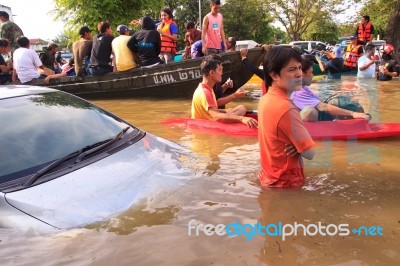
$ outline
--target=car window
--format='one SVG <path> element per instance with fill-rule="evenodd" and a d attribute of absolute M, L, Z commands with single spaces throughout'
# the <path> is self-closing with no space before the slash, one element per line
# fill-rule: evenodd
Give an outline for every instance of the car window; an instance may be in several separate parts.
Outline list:
<path fill-rule="evenodd" d="M 316 43 L 315 46 L 316 47 L 312 49 L 319 50 L 319 51 L 326 50 L 327 49 L 326 45 L 322 43 Z"/>
<path fill-rule="evenodd" d="M 292 44 L 298 46 L 303 50 L 307 50 L 307 51 L 309 50 L 308 46 L 308 42 L 295 42 Z"/>
<path fill-rule="evenodd" d="M 116 136 L 122 129 L 127 127 L 126 123 L 113 115 L 77 97 L 61 92 L 46 93 L 5 99 L 0 100 L 0 183 L 31 174 L 45 164 L 90 145 Z"/>
<path fill-rule="evenodd" d="M 315 42 L 311 42 L 311 49 L 313 50 L 317 48 L 317 44 Z"/>

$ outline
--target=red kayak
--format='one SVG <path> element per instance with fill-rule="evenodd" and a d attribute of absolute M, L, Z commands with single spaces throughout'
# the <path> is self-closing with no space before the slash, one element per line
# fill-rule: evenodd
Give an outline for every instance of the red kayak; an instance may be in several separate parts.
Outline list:
<path fill-rule="evenodd" d="M 320 121 L 318 122 L 304 122 L 304 123 L 313 139 L 347 140 L 348 139 L 371 139 L 376 138 L 400 136 L 400 123 L 370 123 L 366 120 L 362 119 L 354 119 L 352 120 Z M 258 136 L 258 130 L 248 128 L 245 124 L 239 123 L 225 123 L 208 120 L 185 118 L 173 118 L 162 121 L 161 123 L 164 124 L 186 128 L 194 129 L 197 131 L 219 133 L 235 136 Z M 250 114 L 250 116 L 257 119 L 257 114 Z"/>

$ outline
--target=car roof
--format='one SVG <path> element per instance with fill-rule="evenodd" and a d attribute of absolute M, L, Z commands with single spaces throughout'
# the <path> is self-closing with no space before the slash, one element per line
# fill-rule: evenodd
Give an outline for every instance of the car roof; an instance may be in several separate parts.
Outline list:
<path fill-rule="evenodd" d="M 288 44 L 303 43 L 323 43 L 325 42 L 317 41 L 293 41 Z"/>
<path fill-rule="evenodd" d="M 5 86 L 0 86 L 0 99 L 10 98 L 14 97 L 44 93 L 52 92 L 57 91 L 57 90 L 45 87 L 32 86 L 28 85 L 3 85 Z"/>

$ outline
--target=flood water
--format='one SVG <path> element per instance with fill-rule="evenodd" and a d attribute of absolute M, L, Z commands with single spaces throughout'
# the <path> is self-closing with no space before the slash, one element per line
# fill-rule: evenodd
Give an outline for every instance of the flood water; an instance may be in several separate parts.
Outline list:
<path fill-rule="evenodd" d="M 301 189 L 295 190 L 279 189 L 260 189 L 257 176 L 260 169 L 258 139 L 253 137 L 239 137 L 193 132 L 188 129 L 176 128 L 159 124 L 164 119 L 189 115 L 191 100 L 122 99 L 118 100 L 94 100 L 96 104 L 118 115 L 141 129 L 177 143 L 186 148 L 190 154 L 186 163 L 189 170 L 187 176 L 182 177 L 186 185 L 156 201 L 146 201 L 109 220 L 82 228 L 51 234 L 39 235 L 34 231 L 0 230 L 0 265 L 342 265 L 400 265 L 400 170 L 399 163 L 400 138 L 394 138 L 360 141 L 317 141 L 318 152 L 313 161 L 305 161 L 306 185 Z M 379 83 L 373 80 L 359 82 L 353 77 L 344 77 L 341 82 L 313 84 L 312 89 L 318 91 L 322 98 L 336 91 L 346 91 L 360 101 L 373 118 L 372 122 L 400 122 L 400 80 Z M 246 240 L 246 236 L 206 235 L 202 230 L 196 237 L 196 229 L 187 229 L 191 220 L 194 228 L 199 224 L 226 225 L 236 222 L 243 224 L 297 224 L 330 226 L 334 233 L 334 225 L 347 224 L 348 229 L 376 226 L 366 235 L 365 230 L 344 236 L 337 235 L 304 235 L 300 229 L 298 235 L 287 236 L 284 241 L 281 236 L 255 236 L 250 240 Z M 257 108 L 261 84 L 255 80 L 245 85 L 251 90 L 250 96 L 229 106 L 240 103 L 251 109 Z M 377 234 L 380 227 L 382 235 Z M 310 234 L 316 230 L 310 228 Z"/>

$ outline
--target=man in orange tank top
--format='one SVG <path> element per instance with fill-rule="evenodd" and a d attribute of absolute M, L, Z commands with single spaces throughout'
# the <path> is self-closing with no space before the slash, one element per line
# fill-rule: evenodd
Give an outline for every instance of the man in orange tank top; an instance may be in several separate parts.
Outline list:
<path fill-rule="evenodd" d="M 223 22 L 223 17 L 221 13 L 219 13 L 221 6 L 220 0 L 210 0 L 210 6 L 211 12 L 204 17 L 202 31 L 202 41 L 203 45 L 202 50 L 203 54 L 208 55 L 213 54 L 217 54 L 222 52 L 222 41 L 226 49 L 227 45 L 224 31 Z"/>

